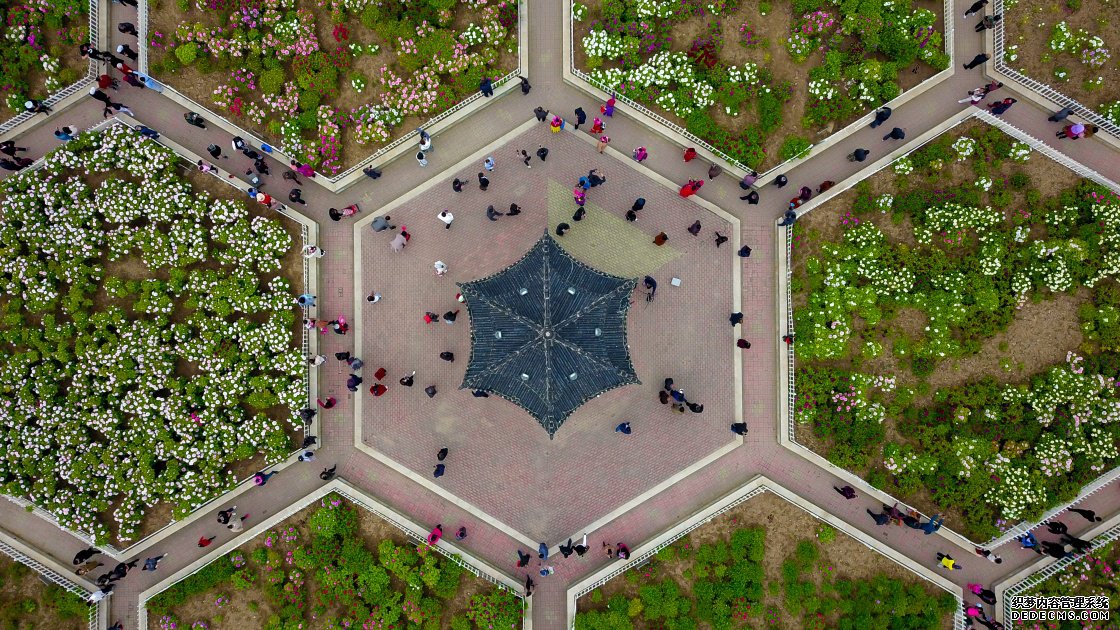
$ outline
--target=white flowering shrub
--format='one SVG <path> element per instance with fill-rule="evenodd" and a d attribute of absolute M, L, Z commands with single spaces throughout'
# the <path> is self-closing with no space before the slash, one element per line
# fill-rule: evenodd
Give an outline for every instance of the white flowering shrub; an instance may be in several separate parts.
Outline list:
<path fill-rule="evenodd" d="M 85 134 L 48 155 L 41 170 L 26 170 L 5 180 L 0 205 L 0 282 L 5 314 L 0 332 L 7 348 L 0 358 L 0 426 L 2 430 L 0 472 L 6 493 L 23 496 L 55 514 L 64 526 L 84 530 L 103 542 L 113 533 L 126 543 L 134 537 L 147 509 L 159 502 L 172 502 L 176 519 L 236 483 L 229 466 L 259 453 L 276 462 L 289 452 L 293 412 L 304 405 L 302 379 L 306 366 L 293 338 L 293 287 L 276 273 L 293 240 L 275 220 L 249 216 L 243 202 L 212 199 L 177 175 L 175 154 L 122 125 L 97 134 Z"/>
<path fill-rule="evenodd" d="M 825 204 L 795 224 L 793 240 L 794 344 L 797 359 L 795 415 L 800 431 L 811 431 L 831 463 L 863 473 L 873 485 L 914 501 L 926 513 L 960 509 L 963 518 L 952 526 L 976 541 L 991 538 L 1018 520 L 1038 517 L 1084 484 L 1120 464 L 1120 250 L 1120 194 L 1068 174 L 1065 188 L 1044 197 L 1010 156 L 1030 153 L 996 129 L 973 123 L 962 132 L 935 139 L 871 181 L 855 186 L 846 205 Z M 1057 293 L 1078 301 L 1074 322 L 1045 321 L 1042 326 L 1080 325 L 1079 349 L 1057 365 L 1002 353 L 989 371 L 961 378 L 954 368 L 967 360 L 976 368 L 1000 341 L 1023 344 L 1022 329 L 1009 328 L 1024 304 L 1048 299 Z M 876 388 L 870 378 L 898 379 L 899 387 Z M 952 165 L 961 156 L 968 164 Z"/>

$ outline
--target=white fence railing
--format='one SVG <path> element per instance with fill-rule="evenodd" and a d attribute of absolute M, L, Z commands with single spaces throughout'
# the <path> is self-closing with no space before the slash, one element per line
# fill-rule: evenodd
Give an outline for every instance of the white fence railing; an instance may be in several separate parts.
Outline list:
<path fill-rule="evenodd" d="M 1116 137 L 1120 137 L 1120 126 L 1097 112 L 1048 85 L 1026 76 L 1008 66 L 1005 61 L 1006 45 L 1006 24 L 1010 19 L 1004 19 L 999 22 L 994 30 L 994 46 L 993 59 L 996 71 L 1001 74 L 1056 103 L 1060 106 L 1072 108 L 1074 114 Z M 1003 14 L 1006 18 L 1004 0 L 994 0 L 993 13 L 997 15 Z"/>
<path fill-rule="evenodd" d="M 950 128 L 920 144 L 911 148 L 907 155 L 919 149 L 930 141 L 972 118 L 978 119 L 1001 130 L 1008 135 L 1024 143 L 1045 156 L 1085 178 L 1119 192 L 1120 186 L 1097 172 L 1079 163 L 1034 137 L 986 111 L 977 109 L 971 115 L 959 121 Z M 954 532 L 969 544 L 982 549 L 994 549 L 1024 533 L 1033 529 L 1120 478 L 1120 467 L 1116 467 L 1083 487 L 1077 497 L 1072 501 L 1053 508 L 1045 513 L 1041 518 L 1018 523 L 991 540 L 983 543 L 976 543 Z M 788 396 L 789 400 L 788 423 L 788 437 L 791 443 L 802 449 L 810 450 L 798 442 L 795 436 L 797 423 L 795 410 L 796 394 L 794 366 L 794 345 L 787 345 L 789 369 Z M 787 288 L 792 277 L 792 229 L 787 228 Z M 792 333 L 794 324 L 792 301 L 792 289 L 787 289 L 786 301 L 787 307 L 787 326 Z M 867 489 L 872 487 L 859 476 L 851 474 L 849 480 Z M 882 164 L 879 168 L 864 175 L 863 180 L 889 166 L 890 162 Z"/>
<path fill-rule="evenodd" d="M 163 91 L 178 100 L 189 105 L 192 110 L 201 114 L 207 114 L 214 120 L 221 119 L 223 123 L 236 129 L 236 133 L 248 142 L 257 146 L 268 144 L 273 147 L 282 163 L 288 158 L 281 143 L 274 144 L 266 141 L 233 122 L 229 117 L 216 114 L 208 107 L 201 104 L 190 98 L 159 77 L 154 77 L 163 87 Z M 408 133 L 388 144 L 383 146 L 351 167 L 335 175 L 320 174 L 323 179 L 332 183 L 337 183 L 343 181 L 353 174 L 373 164 L 383 157 L 391 153 L 404 144 L 416 142 L 419 135 L 418 130 Z M 139 67 L 142 73 L 151 76 L 148 57 L 148 0 L 140 0 L 138 10 L 138 26 L 140 37 Z M 483 98 L 482 94 L 476 91 L 466 98 L 421 124 L 420 127 L 427 129 L 450 117 Z M 524 70 L 521 64 L 522 55 L 518 55 L 518 67 L 492 82 L 496 88 L 520 76 Z M 525 19 L 526 6 L 519 4 L 518 19 L 519 26 L 517 37 L 519 47 L 528 45 L 528 41 L 522 41 L 522 35 L 525 30 L 519 27 Z"/>
<path fill-rule="evenodd" d="M 568 22 L 570 27 L 566 35 L 570 40 L 568 66 L 572 75 L 591 85 L 612 95 L 617 100 L 643 116 L 685 138 L 692 144 L 712 153 L 732 167 L 746 172 L 752 169 L 684 128 L 628 97 L 618 94 L 615 87 L 606 85 L 594 79 L 575 65 L 575 50 L 577 43 L 575 32 L 576 20 L 570 19 L 573 0 L 567 0 L 564 4 L 564 10 L 568 12 Z M 943 44 L 945 53 L 949 58 L 949 70 L 939 72 L 906 92 L 922 89 L 942 80 L 947 72 L 952 70 L 954 45 L 953 8 L 953 0 L 943 0 L 944 30 Z M 805 159 L 812 154 L 814 150 L 846 136 L 841 130 L 818 142 L 813 143 L 796 157 L 780 163 L 760 174 L 760 179 L 764 179 L 771 173 L 780 172 L 799 160 Z M 905 93 L 881 106 L 895 106 Z M 859 121 L 852 121 L 845 129 L 859 124 Z"/>
<path fill-rule="evenodd" d="M 1095 552 L 1089 552 L 1061 559 L 1046 566 L 1007 588 L 1004 592 L 1002 602 L 1004 611 L 1008 610 L 1014 597 L 1025 594 L 1052 577 L 1066 570 L 1073 564 L 1084 561 L 1085 557 Z M 1120 524 L 1093 538 L 1091 542 L 1096 553 L 1100 553 L 1100 548 L 1120 538 Z M 1011 620 L 1007 619 L 1008 628 L 1012 626 Z"/>
<path fill-rule="evenodd" d="M 25 565 L 39 574 L 45 579 L 85 601 L 89 599 L 90 592 L 67 577 L 58 573 L 42 563 L 12 546 L 0 541 L 0 551 L 15 561 Z M 88 626 L 90 630 L 98 630 L 98 607 L 108 600 L 104 600 L 97 605 L 88 605 Z"/>
<path fill-rule="evenodd" d="M 44 101 L 48 106 L 52 106 L 78 92 L 86 89 L 89 84 L 97 75 L 98 62 L 92 59 L 88 60 L 86 75 L 70 85 L 55 93 L 49 95 Z M 98 31 L 98 6 L 99 0 L 89 0 L 88 4 L 89 18 L 89 40 L 92 45 L 97 46 L 96 35 Z M 21 113 L 5 121 L 0 124 L 0 134 L 7 133 L 27 121 L 38 115 L 26 112 Z M 65 54 L 71 54 L 75 51 L 67 49 Z"/>

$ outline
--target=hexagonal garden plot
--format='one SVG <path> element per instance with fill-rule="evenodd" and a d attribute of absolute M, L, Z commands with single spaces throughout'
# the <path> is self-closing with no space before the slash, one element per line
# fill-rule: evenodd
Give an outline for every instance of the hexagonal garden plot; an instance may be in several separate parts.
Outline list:
<path fill-rule="evenodd" d="M 766 491 L 741 504 L 658 552 L 654 557 L 577 600 L 576 628 L 595 628 L 687 625 L 721 627 L 763 624 L 774 627 L 840 628 L 857 619 L 873 628 L 897 623 L 926 628 L 952 628 L 957 599 L 854 539 L 824 523 L 772 493 Z M 603 553 L 597 540 L 590 544 L 593 553 Z M 605 540 L 613 550 L 616 541 Z"/>
<path fill-rule="evenodd" d="M 1107 18 L 1114 9 L 1108 0 L 1069 0 L 1059 3 L 1036 0 L 1017 0 L 1007 3 L 1004 19 L 1005 41 L 1004 62 L 1021 73 L 1052 87 L 1120 124 L 1120 59 L 1113 59 L 1111 48 L 1120 44 L 1120 25 Z"/>
<path fill-rule="evenodd" d="M 4 492 L 28 498 L 54 514 L 63 526 L 92 534 L 99 541 L 129 541 L 182 515 L 270 461 L 280 460 L 296 447 L 293 414 L 306 400 L 300 326 L 293 311 L 293 290 L 302 283 L 303 261 L 293 243 L 300 231 L 262 213 L 258 203 L 248 209 L 244 194 L 191 168 L 180 175 L 176 154 L 118 124 L 103 132 L 83 134 L 46 157 L 44 167 L 10 176 L 3 183 L 0 274 L 4 318 L 0 330 L 4 351 L 0 356 L 0 422 L 6 456 L 0 466 Z"/>
<path fill-rule="evenodd" d="M 511 139 L 489 148 L 498 163 L 485 193 L 474 182 L 480 163 L 458 167 L 386 210 L 392 225 L 407 227 L 412 239 L 399 254 L 390 249 L 395 231 L 372 232 L 367 219 L 356 229 L 360 250 L 355 296 L 379 291 L 385 298 L 373 305 L 362 303 L 357 333 L 366 379 L 357 397 L 364 448 L 469 503 L 532 540 L 552 540 L 569 535 L 663 484 L 679 471 L 737 442 L 728 428 L 736 414 L 735 331 L 727 322 L 737 287 L 734 241 L 716 250 L 713 232 L 736 235 L 738 223 L 681 197 L 676 190 L 646 177 L 643 169 L 598 153 L 576 134 L 549 134 L 547 124 L 534 124 Z M 452 325 L 423 322 L 424 312 L 446 313 L 464 307 L 455 300 L 460 283 L 489 277 L 514 263 L 563 221 L 572 229 L 554 240 L 578 261 L 607 274 L 639 280 L 649 274 L 660 284 L 654 300 L 647 302 L 639 281 L 625 325 L 630 354 L 639 382 L 602 392 L 577 408 L 551 438 L 525 409 L 495 395 L 481 399 L 462 387 L 470 356 L 474 314 L 463 308 Z M 690 399 L 705 405 L 702 414 L 675 415 L 657 399 L 665 377 L 673 377 Z M 572 186 L 593 167 L 608 181 L 587 191 L 586 216 L 576 222 Z M 542 144 L 551 150 L 547 162 L 533 161 L 529 170 L 512 154 Z M 433 481 L 434 454 L 442 447 L 449 447 L 445 476 Z M 387 369 L 385 395 L 371 396 L 372 374 L 379 367 Z M 488 205 L 507 213 L 512 202 L 520 205 L 520 214 L 487 220 Z M 639 195 L 647 200 L 634 223 L 623 218 Z M 451 178 L 472 179 L 462 194 L 452 191 Z M 436 216 L 447 208 L 456 216 L 449 230 Z M 622 421 L 631 421 L 634 434 L 624 436 L 612 430 Z M 528 369 L 526 387 L 536 387 L 541 370 Z M 703 229 L 698 237 L 691 236 L 686 229 L 699 218 Z M 433 265 L 438 259 L 450 268 L 446 275 L 435 275 Z M 401 386 L 399 379 L 415 370 L 414 387 Z M 661 248 L 652 241 L 662 229 L 670 238 Z M 437 387 L 434 399 L 422 391 L 429 385 Z M 439 359 L 442 352 L 452 352 L 454 362 Z"/>
<path fill-rule="evenodd" d="M 750 3 L 739 0 L 704 1 L 592 0 L 574 5 L 573 44 L 576 66 L 604 89 L 625 95 L 663 115 L 740 162 L 762 170 L 801 154 L 806 147 L 948 66 L 942 43 L 943 3 L 932 1 L 836 4 L 815 0 Z"/>
<path fill-rule="evenodd" d="M 186 95 L 330 176 L 344 170 L 475 92 L 484 76 L 497 79 L 517 68 L 517 2 L 481 0 L 439 0 L 382 2 L 329 0 L 206 0 L 195 3 L 183 0 L 151 12 L 147 30 L 152 74 Z"/>
<path fill-rule="evenodd" d="M 1014 521 L 1033 517 L 1076 494 L 1079 487 L 1118 463 L 1115 382 L 1120 370 L 1120 285 L 1115 278 L 1120 266 L 1120 196 L 1030 152 L 1029 147 L 980 122 L 970 120 L 799 219 L 794 230 L 793 274 L 797 367 L 797 440 L 928 513 L 948 514 L 948 525 L 977 542 L 991 538 Z"/>
<path fill-rule="evenodd" d="M 374 514 L 332 493 L 298 512 L 147 600 L 148 629 L 207 628 L 212 630 L 268 627 L 278 622 L 283 627 L 335 628 L 342 627 L 399 627 L 512 628 L 521 624 L 521 599 L 462 568 L 461 564 L 414 540 Z"/>

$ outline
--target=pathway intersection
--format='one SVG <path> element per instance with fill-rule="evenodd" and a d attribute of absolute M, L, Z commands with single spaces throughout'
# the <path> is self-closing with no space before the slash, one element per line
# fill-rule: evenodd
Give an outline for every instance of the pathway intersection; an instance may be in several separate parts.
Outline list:
<path fill-rule="evenodd" d="M 319 223 L 318 244 L 329 253 L 318 261 L 318 314 L 357 319 L 355 335 L 320 337 L 320 354 L 353 351 L 375 369 L 382 356 L 399 361 L 388 367 L 391 390 L 384 400 L 345 391 L 346 374 L 333 359 L 320 368 L 317 396 L 339 398 L 338 407 L 322 412 L 316 464 L 288 464 L 266 487 L 249 489 L 235 499 L 240 512 L 263 518 L 279 512 L 322 485 L 319 463 L 338 463 L 338 476 L 420 524 L 465 523 L 472 533 L 462 545 L 472 554 L 520 579 L 515 552 L 543 537 L 552 547 L 587 530 L 593 549 L 601 539 L 638 546 L 761 474 L 878 540 L 894 553 L 932 567 L 938 550 L 953 553 L 966 569 L 946 576 L 955 582 L 995 584 L 1037 560 L 1034 554 L 1003 544 L 1001 566 L 986 562 L 948 538 L 902 528 L 875 528 L 863 510 L 878 503 L 869 497 L 846 502 L 832 490 L 842 479 L 779 445 L 779 339 L 785 328 L 774 312 L 778 295 L 775 223 L 789 195 L 765 193 L 757 207 L 739 201 L 738 175 L 726 174 L 706 184 L 692 201 L 676 197 L 673 186 L 706 175 L 707 161 L 681 162 L 682 145 L 669 133 L 649 128 L 622 106 L 609 121 L 613 148 L 598 156 L 591 136 L 578 131 L 553 139 L 531 113 L 538 105 L 567 118 L 576 107 L 597 108 L 602 94 L 564 80 L 565 2 L 527 1 L 530 95 L 506 94 L 434 136 L 428 167 L 421 169 L 409 155 L 384 166 L 384 176 L 332 194 L 309 180 L 303 188 L 308 205 L 297 209 Z M 452 326 L 425 330 L 419 305 L 428 299 L 440 313 L 453 307 L 454 282 L 481 278 L 517 260 L 550 224 L 547 181 L 569 182 L 591 167 L 616 177 L 589 198 L 604 210 L 568 237 L 591 246 L 611 242 L 606 213 L 617 219 L 639 187 L 665 203 L 656 220 L 640 220 L 633 229 L 666 231 L 682 252 L 680 260 L 665 262 L 659 277 L 679 274 L 694 279 L 689 305 L 663 285 L 655 303 L 634 305 L 629 334 L 641 388 L 633 399 L 635 434 L 626 438 L 610 432 L 629 397 L 625 388 L 606 393 L 572 416 L 552 441 L 527 414 L 500 400 L 472 407 L 468 392 L 456 390 L 470 355 L 467 318 Z M 973 33 L 974 18 L 961 20 L 967 0 L 952 7 L 954 72 L 946 81 L 895 108 L 891 123 L 908 129 L 908 140 L 890 148 L 903 153 L 925 132 L 950 125 L 969 111 L 956 100 L 985 80 L 984 69 L 962 70 L 961 63 L 992 45 L 989 34 Z M 109 619 L 137 628 L 139 592 L 217 550 L 196 548 L 198 537 L 212 534 L 213 515 L 226 502 L 210 504 L 161 536 L 130 549 L 126 560 L 169 553 L 157 573 L 134 573 L 112 594 Z M 811 157 L 787 171 L 792 187 L 861 178 L 886 156 L 881 131 L 864 128 L 814 150 Z M 1022 97 L 1003 119 L 1107 178 L 1120 182 L 1116 146 L 1098 135 L 1090 141 L 1059 144 L 1036 101 Z M 230 136 L 213 128 L 203 133 L 185 123 L 180 105 L 152 91 L 126 90 L 121 95 L 138 120 L 199 156 L 211 142 L 228 147 Z M 556 574 L 538 580 L 532 601 L 532 624 L 543 629 L 570 627 L 566 589 L 607 563 L 599 553 L 555 560 Z M 0 500 L 0 527 L 64 565 L 85 543 L 10 502 Z M 101 120 L 101 106 L 86 99 L 25 124 L 10 133 L 36 157 L 58 145 L 51 132 L 60 125 L 92 126 Z M 499 160 L 491 192 L 504 203 L 528 197 L 525 215 L 488 222 L 482 214 L 488 201 L 476 188 L 455 197 L 447 182 L 454 176 L 473 178 L 485 154 Z M 708 395 L 705 414 L 678 419 L 649 404 L 665 375 Z M 385 206 L 414 233 L 415 242 L 398 255 L 366 224 Z M 443 480 L 432 480 L 428 461 L 463 416 L 487 420 L 460 432 Z M 405 369 L 439 375 L 439 396 L 424 398 L 420 377 L 411 392 L 394 385 Z M 113 3 L 101 28 L 112 46 L 127 40 L 110 25 L 138 19 L 134 8 Z M 536 150 L 536 143 L 552 143 L 548 162 L 528 171 L 512 157 L 514 149 Z M 1090 507 L 1107 516 L 1120 512 L 1120 496 L 1113 484 L 1094 495 Z M 696 338 L 679 348 L 658 340 L 658 319 Z M 733 347 L 737 334 L 726 322 L 732 305 L 747 315 L 740 332 L 753 346 L 745 353 Z M 329 221 L 325 208 L 360 203 L 359 223 Z M 739 231 L 718 251 L 709 239 L 716 225 Z M 446 234 L 434 215 L 446 203 L 457 219 Z M 733 417 L 747 423 L 751 430 L 741 441 L 725 429 Z M 873 148 L 869 162 L 852 164 L 844 157 L 859 146 Z M 430 266 L 446 252 L 450 277 L 436 278 Z M 706 226 L 695 244 L 683 229 L 696 217 Z M 643 144 L 651 157 L 639 166 L 629 159 L 629 150 Z M 278 191 L 286 165 L 273 164 L 267 181 Z M 386 296 L 384 304 L 365 306 L 363 297 L 374 288 Z M 747 260 L 734 256 L 739 241 L 754 250 Z M 460 357 L 452 365 L 437 359 L 444 348 Z M 1088 529 L 1080 520 L 1066 519 L 1076 534 Z M 703 294 L 708 283 L 732 289 Z M 1008 81 L 1004 90 L 1022 96 L 1020 87 Z"/>

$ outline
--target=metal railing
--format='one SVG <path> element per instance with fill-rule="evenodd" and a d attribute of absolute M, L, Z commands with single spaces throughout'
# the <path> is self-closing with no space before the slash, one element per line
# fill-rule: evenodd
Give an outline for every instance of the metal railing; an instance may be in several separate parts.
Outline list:
<path fill-rule="evenodd" d="M 652 548 L 633 558 L 608 574 L 576 592 L 574 597 L 576 600 L 629 570 L 643 565 L 662 550 L 668 547 L 697 529 L 748 500 L 767 490 L 765 486 L 760 486 L 741 497 L 668 538 Z"/>
<path fill-rule="evenodd" d="M 1048 85 L 1026 76 L 1006 65 L 1005 58 L 1006 28 L 1007 18 L 998 22 L 993 34 L 994 40 L 994 66 L 996 71 L 1001 74 L 1054 102 L 1063 107 L 1071 107 L 1074 114 L 1116 137 L 1120 137 L 1120 125 L 1105 117 L 1094 110 Z M 995 0 L 993 11 L 995 15 L 1005 14 L 1005 0 Z"/>
<path fill-rule="evenodd" d="M 1000 129 L 1005 133 L 1029 145 L 1034 149 L 1054 161 L 1082 176 L 1120 193 L 1120 185 L 1107 178 L 1095 171 L 1068 157 L 1068 156 L 1000 118 L 982 110 L 977 110 L 974 114 L 976 118 Z"/>
<path fill-rule="evenodd" d="M 92 59 L 88 59 L 86 75 L 58 92 L 49 95 L 43 102 L 49 106 L 53 105 L 86 88 L 97 75 L 97 62 Z M 89 40 L 92 46 L 97 46 L 96 37 L 98 25 L 98 0 L 89 0 Z M 0 124 L 0 134 L 9 132 L 20 125 L 38 115 L 34 113 L 22 112 Z"/>
<path fill-rule="evenodd" d="M 4 498 L 20 506 L 65 532 L 77 538 L 97 546 L 112 555 L 119 556 L 132 549 L 142 545 L 147 540 L 178 524 L 181 519 L 175 519 L 122 550 L 108 543 L 98 544 L 93 535 L 79 529 L 72 529 L 62 525 L 56 515 L 23 497 L 5 494 L 0 494 Z M 252 477 L 248 477 L 208 499 L 203 499 L 192 507 L 192 514 L 208 505 L 220 503 L 226 494 L 237 487 L 251 482 Z M 124 125 L 135 129 L 134 126 L 114 116 L 100 121 L 88 128 L 85 132 L 100 132 L 113 125 Z M 42 168 L 50 151 L 21 172 L 33 172 Z M 303 381 L 308 403 L 311 403 L 309 368 L 304 370 Z M 307 329 L 303 327 L 302 351 L 307 356 L 309 345 L 309 337 Z M 171 151 L 178 157 L 182 157 L 179 153 L 158 139 L 152 141 Z M 230 185 L 229 180 L 213 172 L 208 174 L 226 185 Z M 309 275 L 307 260 L 304 258 L 304 285 L 307 286 Z M 276 211 L 283 216 L 290 218 L 283 204 L 277 204 Z M 301 224 L 302 240 L 306 244 L 308 231 L 306 225 Z M 303 448 L 297 448 L 289 453 L 290 457 L 302 452 Z M 189 170 L 190 165 L 181 165 Z"/>
<path fill-rule="evenodd" d="M 911 148 L 905 155 L 913 153 L 931 141 L 970 119 L 975 118 L 998 129 L 1079 175 L 1120 193 L 1120 186 L 1094 170 L 1090 169 L 1020 129 L 986 111 L 976 109 L 970 116 L 959 121 L 951 127 L 922 143 Z M 1120 467 L 1116 467 L 1083 487 L 1075 500 L 1051 509 L 1038 519 L 1017 523 L 999 536 L 983 543 L 977 543 L 961 536 L 965 540 L 976 547 L 984 549 L 994 549 L 1024 533 L 1033 529 L 1120 478 Z M 788 435 L 790 442 L 803 449 L 810 450 L 798 442 L 795 437 L 796 415 L 793 406 L 796 396 L 793 346 L 789 345 L 789 375 L 788 396 L 791 402 L 788 417 Z M 786 253 L 787 275 L 787 324 L 791 333 L 793 329 L 792 288 L 788 287 L 792 276 L 792 226 L 787 233 L 787 249 Z M 862 179 L 870 177 L 888 166 L 892 161 L 865 175 Z M 871 487 L 865 480 L 853 474 L 853 478 L 866 487 Z"/>
<path fill-rule="evenodd" d="M 661 551 L 722 515 L 764 492 L 771 492 L 783 500 L 801 509 L 821 523 L 832 526 L 798 504 L 790 500 L 780 492 L 776 492 L 765 485 L 761 485 L 732 502 L 668 538 L 650 549 L 635 557 L 623 565 L 577 591 L 574 596 L 575 601 L 629 570 L 643 566 Z M 927 581 L 925 577 L 919 574 L 892 554 L 884 554 L 862 541 L 852 538 L 874 552 L 884 556 L 923 580 Z M 966 626 L 962 605 L 958 609 L 954 617 L 954 630 L 963 630 Z M 961 604 L 964 604 L 959 593 L 953 593 Z M 575 620 L 569 620 L 570 627 Z"/>
<path fill-rule="evenodd" d="M 419 135 L 418 131 L 412 131 L 384 146 L 346 170 L 336 175 L 329 176 L 324 173 L 319 173 L 325 180 L 334 184 L 369 166 L 406 143 L 414 142 Z M 164 87 L 163 91 L 173 94 L 176 99 L 188 103 L 193 111 L 208 113 L 213 119 L 218 119 L 234 128 L 237 134 L 258 146 L 266 143 L 263 139 L 234 123 L 230 118 L 217 114 L 209 108 L 188 97 L 167 82 L 157 77 L 152 77 Z M 138 15 L 140 38 L 139 66 L 142 73 L 151 76 L 148 59 L 148 48 L 146 44 L 148 31 L 148 0 L 139 0 Z M 480 92 L 476 92 L 418 126 L 426 129 L 435 125 L 468 107 L 480 99 L 484 98 Z M 494 87 L 498 87 L 521 75 L 524 70 L 521 65 L 521 55 L 518 55 L 518 67 L 492 82 Z M 274 145 L 274 152 L 283 157 L 291 157 L 284 153 L 283 142 Z M 521 29 L 518 28 L 516 36 L 519 47 L 529 43 L 521 40 Z M 524 19 L 524 9 L 519 7 L 518 14 L 518 26 Z"/>
<path fill-rule="evenodd" d="M 1083 561 L 1088 555 L 1093 555 L 1094 551 L 1063 558 L 1050 564 L 1004 590 L 1003 601 L 1005 609 L 1009 606 L 1011 598 L 1025 593 L 1038 586 L 1052 577 L 1064 571 L 1072 564 Z M 1120 524 L 1091 539 L 1095 553 L 1100 553 L 1101 547 L 1120 538 Z"/>
<path fill-rule="evenodd" d="M 787 413 L 788 417 L 788 438 L 792 443 L 796 443 L 795 432 L 795 407 L 796 399 L 795 376 L 795 359 L 794 344 L 786 343 L 787 353 L 788 387 L 787 397 L 788 405 Z M 786 250 L 785 254 L 786 264 L 786 334 L 791 336 L 794 332 L 794 322 L 792 300 L 792 242 L 794 225 L 787 225 L 786 230 Z"/>
<path fill-rule="evenodd" d="M 568 20 L 570 27 L 567 36 L 570 40 L 568 66 L 572 75 L 610 94 L 618 101 L 673 132 L 682 136 L 694 144 L 712 153 L 734 168 L 749 172 L 753 169 L 733 158 L 679 125 L 656 113 L 628 97 L 616 93 L 616 88 L 602 83 L 576 67 L 575 58 L 575 50 L 577 43 L 575 35 L 575 20 L 570 18 L 573 0 L 569 0 L 563 4 L 569 16 Z M 818 142 L 812 143 L 796 157 L 780 163 L 760 174 L 760 179 L 764 179 L 769 174 L 786 168 L 790 163 L 809 157 L 818 148 L 842 137 L 843 130 L 859 123 L 854 121 L 839 131 Z M 953 40 L 954 30 L 952 16 L 954 11 L 953 0 L 944 0 L 943 48 L 950 61 L 950 69 L 952 68 L 954 47 Z M 940 71 L 906 92 L 911 92 L 930 81 L 939 80 Z M 903 96 L 901 94 L 895 99 L 882 105 L 889 106 Z"/>
<path fill-rule="evenodd" d="M 15 561 L 25 565 L 56 585 L 80 598 L 84 601 L 88 601 L 90 594 L 88 590 L 47 566 L 12 546 L 0 541 L 0 551 Z M 98 626 L 97 621 L 99 605 L 88 605 L 88 622 L 90 630 L 97 630 Z"/>

